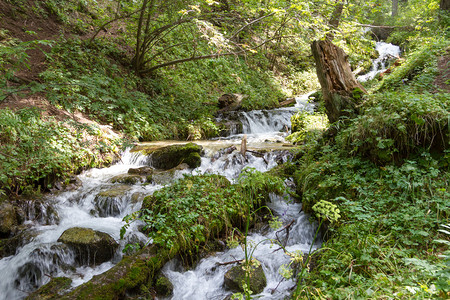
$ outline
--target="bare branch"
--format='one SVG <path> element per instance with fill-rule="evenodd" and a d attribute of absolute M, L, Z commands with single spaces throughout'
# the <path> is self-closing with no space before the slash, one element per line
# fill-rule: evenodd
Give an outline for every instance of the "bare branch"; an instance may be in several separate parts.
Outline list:
<path fill-rule="evenodd" d="M 230 40 L 237 36 L 239 33 L 249 26 L 262 20 L 275 14 L 275 12 L 273 12 L 269 14 L 261 17 L 250 22 L 243 26 L 239 29 L 229 38 Z"/>
<path fill-rule="evenodd" d="M 89 40 L 89 43 L 93 43 L 92 42 L 100 32 L 101 30 L 105 30 L 105 27 L 110 24 L 118 20 L 127 18 L 141 11 L 144 8 L 141 8 L 128 14 L 122 16 L 118 16 L 111 20 L 107 22 L 100 26 L 98 30 L 95 33 Z"/>
<path fill-rule="evenodd" d="M 236 55 L 241 55 L 247 53 L 248 53 L 252 50 L 259 48 L 264 45 L 273 40 L 280 38 L 293 37 L 291 36 L 275 36 L 265 41 L 254 47 L 244 50 L 236 52 L 232 52 L 222 53 L 218 52 L 213 54 L 200 56 L 196 56 L 172 61 L 157 65 L 141 71 L 139 73 L 142 75 L 150 73 L 156 70 L 157 69 L 177 64 L 191 61 L 195 61 L 204 59 L 219 58 L 217 57 Z"/>
<path fill-rule="evenodd" d="M 414 30 L 414 27 L 412 26 L 395 26 L 379 25 L 363 24 L 355 22 L 354 23 L 354 24 L 359 26 L 371 28 L 389 29 L 397 29 L 410 30 Z"/>

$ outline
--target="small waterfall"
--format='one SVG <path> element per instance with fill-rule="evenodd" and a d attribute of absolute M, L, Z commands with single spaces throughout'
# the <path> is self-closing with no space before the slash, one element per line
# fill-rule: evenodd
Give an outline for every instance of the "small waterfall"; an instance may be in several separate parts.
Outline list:
<path fill-rule="evenodd" d="M 358 76 L 357 80 L 364 82 L 373 79 L 377 74 L 382 72 L 386 70 L 386 63 L 393 59 L 399 58 L 401 52 L 399 47 L 395 45 L 389 43 L 381 42 L 377 42 L 375 49 L 379 53 L 379 57 L 373 60 L 373 64 L 371 69 L 368 73 L 364 75 Z"/>
<path fill-rule="evenodd" d="M 128 241 L 142 240 L 146 242 L 147 238 L 137 230 L 127 235 L 125 240 L 119 241 L 120 228 L 124 225 L 122 217 L 140 208 L 139 194 L 150 194 L 161 186 L 139 184 L 128 186 L 112 183 L 111 180 L 114 176 L 127 173 L 129 168 L 143 166 L 148 158 L 142 155 L 125 151 L 120 163 L 104 169 L 92 169 L 78 176 L 82 183 L 81 187 L 75 190 L 60 193 L 43 201 L 24 201 L 23 208 L 28 226 L 34 226 L 23 238 L 25 244 L 17 249 L 15 255 L 0 259 L 0 300 L 12 300 L 25 298 L 28 294 L 49 281 L 51 277 L 65 276 L 71 278 L 74 286 L 84 283 L 95 275 L 104 272 L 113 266 L 121 257 L 121 250 Z M 97 266 L 77 266 L 74 250 L 64 244 L 57 241 L 64 231 L 73 227 L 89 228 L 106 233 L 122 244 L 113 261 L 103 263 Z M 122 187 L 121 195 L 110 199 L 100 197 L 102 191 L 110 191 Z"/>
<path fill-rule="evenodd" d="M 284 132 L 286 133 L 290 130 L 291 124 L 290 120 L 292 115 L 299 111 L 308 111 L 312 112 L 314 109 L 314 104 L 308 102 L 309 93 L 295 98 L 296 102 L 295 106 L 269 110 L 257 110 L 246 112 L 239 112 L 239 119 L 243 125 L 243 133 L 248 134 L 264 134 L 280 132 Z"/>

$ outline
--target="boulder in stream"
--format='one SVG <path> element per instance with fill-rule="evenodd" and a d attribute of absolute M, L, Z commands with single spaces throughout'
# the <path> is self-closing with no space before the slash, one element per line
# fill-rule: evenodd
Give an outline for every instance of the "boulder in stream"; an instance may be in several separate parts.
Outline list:
<path fill-rule="evenodd" d="M 246 281 L 245 274 L 242 264 L 240 264 L 233 267 L 228 271 L 224 274 L 224 285 L 232 291 L 237 292 L 244 292 L 243 285 Z M 249 279 L 249 288 L 254 294 L 258 294 L 262 292 L 267 284 L 267 280 L 261 265 L 258 261 L 256 268 L 252 264 Z"/>
<path fill-rule="evenodd" d="M 97 265 L 107 261 L 111 260 L 115 252 L 119 245 L 111 236 L 106 233 L 94 230 L 89 228 L 74 227 L 64 231 L 57 241 L 66 244 L 75 250 L 75 260 L 82 265 Z"/>
<path fill-rule="evenodd" d="M 161 171 L 156 171 L 151 175 L 147 176 L 147 180 L 157 184 L 164 185 L 168 184 L 176 180 L 175 174 L 177 170 L 178 171 L 185 170 L 189 168 L 189 166 L 187 163 L 183 163 L 169 170 Z"/>
<path fill-rule="evenodd" d="M 127 202 L 126 194 L 131 188 L 127 185 L 117 185 L 106 190 L 99 192 L 96 196 L 94 200 L 95 207 L 96 211 L 100 217 L 116 216 L 120 214 L 125 207 Z"/>
<path fill-rule="evenodd" d="M 128 174 L 143 175 L 149 175 L 153 173 L 154 169 L 155 168 L 149 167 L 141 167 L 137 168 L 131 168 L 128 170 Z"/>
<path fill-rule="evenodd" d="M 183 163 L 188 164 L 190 168 L 195 168 L 199 167 L 201 163 L 201 159 L 200 154 L 203 149 L 203 147 L 193 143 L 190 143 L 182 145 L 173 145 L 164 147 L 154 150 L 151 154 L 152 166 L 158 169 L 168 170 L 173 168 Z"/>
<path fill-rule="evenodd" d="M 109 181 L 112 183 L 119 183 L 123 184 L 134 185 L 138 183 L 142 183 L 145 182 L 145 178 L 139 175 L 135 174 L 122 174 L 114 177 Z"/>

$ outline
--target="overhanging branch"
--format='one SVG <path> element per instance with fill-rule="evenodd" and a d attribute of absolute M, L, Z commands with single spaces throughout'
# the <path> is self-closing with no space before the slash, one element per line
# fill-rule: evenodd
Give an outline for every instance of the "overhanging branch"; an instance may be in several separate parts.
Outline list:
<path fill-rule="evenodd" d="M 180 59 L 160 64 L 147 69 L 143 70 L 139 72 L 141 75 L 144 75 L 152 72 L 160 68 L 161 68 L 177 64 L 191 61 L 195 61 L 204 59 L 219 58 L 217 57 L 236 55 L 240 55 L 248 53 L 264 45 L 273 40 L 282 38 L 293 37 L 291 36 L 275 36 L 261 43 L 254 47 L 236 52 L 232 52 L 220 53 L 220 52 L 208 55 L 197 56 L 193 56 L 188 58 Z"/>

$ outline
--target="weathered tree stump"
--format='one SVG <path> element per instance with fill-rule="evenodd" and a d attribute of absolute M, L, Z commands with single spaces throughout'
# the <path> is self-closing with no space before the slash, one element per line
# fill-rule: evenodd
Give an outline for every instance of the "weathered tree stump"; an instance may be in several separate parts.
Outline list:
<path fill-rule="evenodd" d="M 330 40 L 314 41 L 311 46 L 312 51 L 316 64 L 316 70 L 320 84 L 321 84 L 324 102 L 329 121 L 332 123 L 337 121 L 343 115 L 351 116 L 357 113 L 357 108 L 361 101 L 362 94 L 367 93 L 363 86 L 357 81 L 352 71 L 349 63 L 347 54 L 340 48 L 333 44 Z"/>

